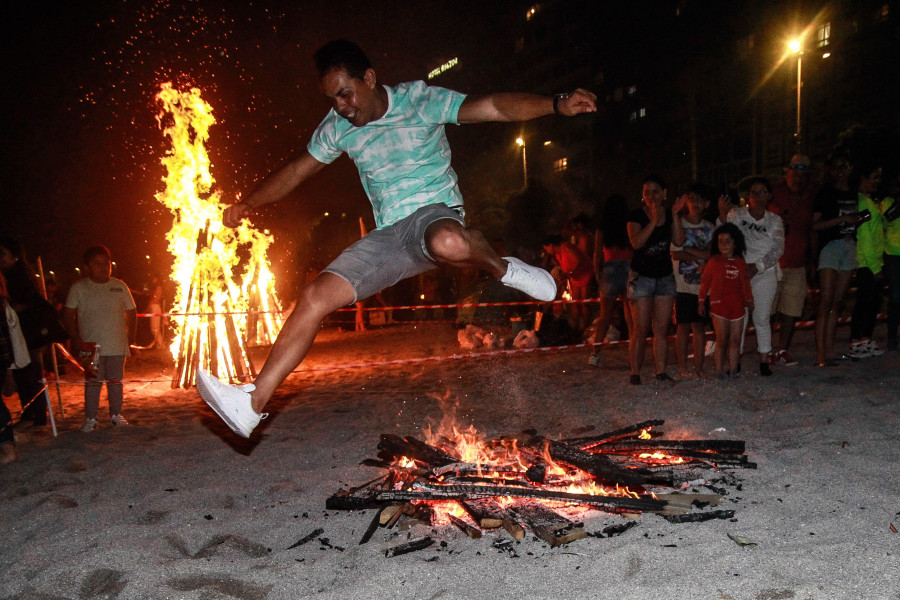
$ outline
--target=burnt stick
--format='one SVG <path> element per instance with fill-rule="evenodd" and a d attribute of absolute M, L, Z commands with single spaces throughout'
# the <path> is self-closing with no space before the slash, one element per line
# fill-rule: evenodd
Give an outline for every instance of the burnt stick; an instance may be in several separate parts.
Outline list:
<path fill-rule="evenodd" d="M 434 500 L 438 499 L 467 500 L 484 497 L 503 496 L 560 501 L 599 507 L 612 512 L 651 512 L 664 509 L 667 503 L 644 495 L 639 498 L 568 493 L 539 489 L 518 488 L 506 486 L 467 485 L 434 486 L 426 484 L 419 484 L 423 490 L 382 491 L 375 494 L 375 500 L 387 501 Z"/>
<path fill-rule="evenodd" d="M 470 525 L 463 520 L 452 515 L 448 515 L 450 522 L 466 534 L 470 539 L 480 539 L 482 536 L 482 532 L 477 528 Z"/>
<path fill-rule="evenodd" d="M 396 458 L 403 456 L 425 463 L 433 467 L 439 467 L 458 462 L 458 459 L 453 457 L 439 449 L 410 436 L 402 438 L 393 434 L 382 434 L 377 448 L 383 452 L 378 455 L 388 454 Z"/>
<path fill-rule="evenodd" d="M 608 457 L 601 454 L 592 453 L 564 443 L 542 438 L 535 438 L 528 443 L 533 448 L 546 443 L 549 454 L 554 461 L 573 466 L 597 478 L 599 482 L 608 485 L 638 486 L 650 483 L 670 485 L 672 480 L 663 473 L 657 474 L 621 467 Z"/>
<path fill-rule="evenodd" d="M 650 427 L 659 426 L 664 425 L 664 420 L 650 420 L 599 435 L 574 438 L 563 440 L 564 443 L 580 447 L 583 449 L 596 445 L 618 440 L 631 436 L 640 434 L 641 431 Z"/>
<path fill-rule="evenodd" d="M 393 557 L 424 549 L 430 546 L 434 543 L 434 539 L 430 537 L 425 537 L 420 539 L 411 541 L 388 549 L 384 552 L 386 557 Z"/>
<path fill-rule="evenodd" d="M 643 452 L 663 452 L 671 454 L 678 451 L 690 451 L 729 454 L 745 454 L 745 442 L 738 440 L 626 440 L 617 442 L 606 443 L 592 448 L 593 452 L 604 453 L 613 453 L 626 452 L 631 454 Z"/>

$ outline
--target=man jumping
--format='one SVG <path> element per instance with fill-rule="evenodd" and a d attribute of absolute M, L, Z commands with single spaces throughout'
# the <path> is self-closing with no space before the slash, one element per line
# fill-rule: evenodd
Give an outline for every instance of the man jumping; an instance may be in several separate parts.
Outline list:
<path fill-rule="evenodd" d="M 271 174 L 247 197 L 224 211 L 223 223 L 234 228 L 261 206 L 278 201 L 345 151 L 354 162 L 373 210 L 377 228 L 347 249 L 301 291 L 295 307 L 278 336 L 256 382 L 239 386 L 225 385 L 207 371 L 198 370 L 197 387 L 202 397 L 235 433 L 247 438 L 265 415 L 260 413 L 276 389 L 307 355 L 323 319 L 333 311 L 365 299 L 402 280 L 445 264 L 480 268 L 505 284 L 544 302 L 554 300 L 557 286 L 549 273 L 512 257 L 500 258 L 479 231 L 465 227 L 463 204 L 444 128 L 445 124 L 524 121 L 555 113 L 566 116 L 596 111 L 595 94 L 582 89 L 552 97 L 518 93 L 502 93 L 473 97 L 417 81 L 390 87 L 379 85 L 370 61 L 356 44 L 341 39 L 327 43 L 314 54 L 322 92 L 332 101 L 332 108 L 314 132 L 305 152 Z"/>

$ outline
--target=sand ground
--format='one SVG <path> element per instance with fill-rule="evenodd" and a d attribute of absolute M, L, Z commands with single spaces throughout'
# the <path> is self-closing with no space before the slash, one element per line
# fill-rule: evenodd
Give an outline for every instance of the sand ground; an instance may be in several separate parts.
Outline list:
<path fill-rule="evenodd" d="M 900 599 L 900 537 L 890 526 L 900 526 L 900 435 L 900 352 L 826 369 L 812 367 L 812 332 L 800 331 L 794 345 L 800 366 L 781 368 L 770 379 L 754 374 L 752 353 L 745 356 L 745 376 L 735 381 L 696 380 L 628 386 L 625 345 L 604 347 L 600 367 L 588 366 L 586 349 L 499 356 L 463 354 L 450 323 L 403 324 L 360 334 L 323 330 L 302 372 L 291 376 L 269 405 L 270 415 L 249 441 L 233 436 L 192 390 L 170 390 L 168 369 L 158 354 L 144 353 L 128 363 L 125 412 L 132 425 L 115 429 L 104 421 L 95 433 L 81 434 L 82 400 L 74 372 L 64 376 L 59 436 L 25 431 L 18 435 L 19 461 L 0 469 L 0 521 L 4 529 L 0 551 L 0 599 L 154 598 L 259 600 L 289 598 L 543 598 Z M 367 481 L 380 472 L 358 463 L 373 456 L 381 432 L 421 436 L 421 428 L 447 418 L 493 437 L 533 428 L 545 435 L 567 437 L 591 427 L 600 432 L 649 419 L 664 419 L 667 438 L 742 439 L 757 470 L 737 470 L 722 507 L 737 511 L 734 519 L 674 525 L 655 515 L 641 515 L 637 525 L 616 538 L 589 537 L 555 549 L 531 536 L 505 550 L 491 546 L 507 534 L 491 532 L 476 541 L 451 528 L 379 529 L 368 544 L 357 545 L 373 513 L 326 511 L 324 500 L 337 490 Z M 383 550 L 424 534 L 447 542 L 400 557 L 386 558 Z M 624 517 L 595 512 L 584 524 L 589 533 L 626 521 Z M 465 359 L 355 366 L 393 360 L 461 354 Z M 294 548 L 289 547 L 318 528 L 325 530 L 315 540 Z M 728 534 L 751 539 L 756 545 L 739 547 Z"/>

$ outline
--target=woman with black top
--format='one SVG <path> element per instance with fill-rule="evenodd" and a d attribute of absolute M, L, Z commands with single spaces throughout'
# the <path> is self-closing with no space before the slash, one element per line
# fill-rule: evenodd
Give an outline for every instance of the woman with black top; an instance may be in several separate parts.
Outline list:
<path fill-rule="evenodd" d="M 644 181 L 642 188 L 642 206 L 629 214 L 627 226 L 629 239 L 633 249 L 628 289 L 628 297 L 633 324 L 629 341 L 630 374 L 629 383 L 636 385 L 641 383 L 640 373 L 643 362 L 647 337 L 652 329 L 654 363 L 656 378 L 661 381 L 671 380 L 666 372 L 667 356 L 667 335 L 672 316 L 676 292 L 670 250 L 673 217 L 662 205 L 666 197 L 666 184 L 659 175 L 649 175 Z"/>
<path fill-rule="evenodd" d="M 836 149 L 825 158 L 825 182 L 814 200 L 812 230 L 818 234 L 819 253 L 818 264 L 818 275 L 820 291 L 820 300 L 815 323 L 816 361 L 818 366 L 835 366 L 834 346 L 836 330 L 840 314 L 841 305 L 857 265 L 856 229 L 860 219 L 857 193 L 850 188 L 849 179 L 852 168 L 849 153 Z"/>

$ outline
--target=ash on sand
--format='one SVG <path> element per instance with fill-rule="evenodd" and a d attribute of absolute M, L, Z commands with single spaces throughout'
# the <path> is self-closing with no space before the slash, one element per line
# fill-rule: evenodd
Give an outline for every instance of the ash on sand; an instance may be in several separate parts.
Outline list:
<path fill-rule="evenodd" d="M 20 460 L 0 470 L 0 522 L 5 526 L 0 558 L 0 598 L 238 598 L 244 600 L 316 597 L 327 598 L 595 598 L 600 594 L 615 598 L 898 599 L 900 536 L 889 527 L 900 525 L 898 415 L 900 352 L 828 369 L 813 368 L 812 332 L 797 332 L 793 351 L 801 366 L 779 369 L 769 379 L 754 375 L 752 352 L 745 359 L 746 376 L 736 382 L 710 380 L 628 386 L 625 345 L 602 348 L 600 368 L 587 365 L 588 349 L 335 370 L 310 369 L 460 353 L 455 331 L 450 325 L 422 323 L 355 334 L 324 330 L 300 373 L 290 377 L 267 408 L 271 414 L 250 441 L 235 437 L 204 405 L 194 390 L 171 390 L 162 362 L 140 355 L 128 363 L 125 412 L 132 425 L 115 429 L 102 420 L 96 433 L 82 434 L 81 386 L 65 384 L 59 437 L 28 432 L 19 436 Z M 327 496 L 375 475 L 358 463 L 369 456 L 381 433 L 411 434 L 440 420 L 447 402 L 454 404 L 457 421 L 489 436 L 530 429 L 574 437 L 584 425 L 607 431 L 651 417 L 666 420 L 667 438 L 743 439 L 759 469 L 739 472 L 746 485 L 726 496 L 721 509 L 737 500 L 736 519 L 677 524 L 646 514 L 619 536 L 587 539 L 553 549 L 529 536 L 519 544 L 493 546 L 500 533 L 472 541 L 450 531 L 429 549 L 385 559 L 384 550 L 432 531 L 379 531 L 367 545 L 357 545 L 371 518 L 370 511 L 338 514 L 323 508 Z M 591 533 L 628 520 L 610 515 L 585 525 Z M 324 531 L 303 545 L 291 546 L 320 527 Z M 15 415 L 16 398 L 5 399 Z"/>

